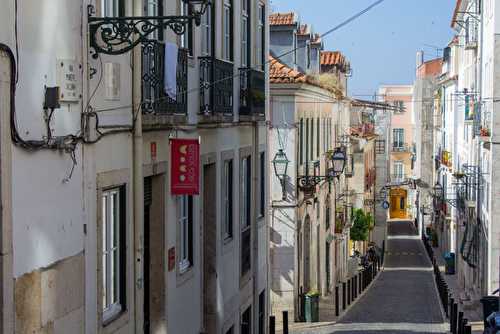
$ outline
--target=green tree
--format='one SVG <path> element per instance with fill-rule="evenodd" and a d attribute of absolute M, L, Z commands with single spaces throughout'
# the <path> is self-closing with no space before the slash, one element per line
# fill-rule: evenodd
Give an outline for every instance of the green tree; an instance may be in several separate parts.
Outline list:
<path fill-rule="evenodd" d="M 372 215 L 369 213 L 366 215 L 362 209 L 355 209 L 353 216 L 353 222 L 352 226 L 350 230 L 350 236 L 352 241 L 367 241 L 368 239 L 370 229 L 372 229 L 374 221 Z M 355 243 L 354 246 L 355 248 Z"/>

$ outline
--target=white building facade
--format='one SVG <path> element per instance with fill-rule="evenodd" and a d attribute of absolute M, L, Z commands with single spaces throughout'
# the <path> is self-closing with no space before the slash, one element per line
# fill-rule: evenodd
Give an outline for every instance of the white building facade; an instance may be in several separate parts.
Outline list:
<path fill-rule="evenodd" d="M 177 36 L 170 28 L 152 33 L 144 43 L 121 55 L 96 54 L 90 43 L 88 30 L 89 12 L 95 17 L 183 15 L 191 12 L 182 1 L 54 1 L 6 2 L 0 15 L 1 187 L 2 210 L 1 227 L 1 333 L 51 332 L 60 333 L 266 333 L 268 307 L 267 274 L 268 262 L 267 207 L 268 169 L 266 121 L 267 99 L 266 64 L 268 45 L 267 1 L 214 1 L 201 20 L 200 28 L 191 23 L 183 36 Z M 200 144 L 200 195 L 171 195 L 170 139 L 196 139 Z M 175 64 L 175 99 L 166 96 L 164 74 Z"/>

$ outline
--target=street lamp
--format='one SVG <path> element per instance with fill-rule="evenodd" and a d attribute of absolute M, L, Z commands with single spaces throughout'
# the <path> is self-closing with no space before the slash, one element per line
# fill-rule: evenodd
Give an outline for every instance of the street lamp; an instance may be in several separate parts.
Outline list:
<path fill-rule="evenodd" d="M 285 152 L 284 153 L 283 149 L 279 149 L 279 150 L 276 154 L 272 162 L 274 167 L 275 174 L 280 181 L 282 186 L 282 199 L 286 201 L 286 192 L 285 185 L 287 173 L 288 166 L 290 161 L 288 159 Z"/>
<path fill-rule="evenodd" d="M 198 27 L 201 23 L 201 17 L 206 11 L 211 4 L 211 0 L 181 0 L 191 8 L 187 15 L 175 16 L 136 16 L 128 17 L 124 16 L 112 17 L 94 17 L 95 9 L 93 5 L 88 5 L 88 14 L 89 42 L 90 46 L 94 51 L 93 57 L 97 58 L 99 54 L 118 55 L 128 52 L 141 43 L 148 41 L 150 35 L 155 31 L 170 28 L 175 34 L 180 35 L 184 34 L 190 22 L 193 20 Z"/>
<path fill-rule="evenodd" d="M 347 160 L 345 150 L 339 147 L 337 148 L 336 148 L 332 155 L 331 162 L 332 160 L 332 166 L 331 173 L 333 173 L 333 176 L 338 176 L 344 172 L 346 161 Z"/>
<path fill-rule="evenodd" d="M 327 175 L 322 176 L 314 175 L 309 175 L 309 163 L 307 159 L 306 164 L 306 175 L 298 177 L 299 187 L 307 196 L 311 196 L 316 186 L 323 180 L 332 181 L 335 177 L 339 177 L 344 171 L 346 163 L 347 157 L 344 148 L 338 147 L 331 153 L 330 157 L 331 165 L 332 167 L 327 170 Z"/>

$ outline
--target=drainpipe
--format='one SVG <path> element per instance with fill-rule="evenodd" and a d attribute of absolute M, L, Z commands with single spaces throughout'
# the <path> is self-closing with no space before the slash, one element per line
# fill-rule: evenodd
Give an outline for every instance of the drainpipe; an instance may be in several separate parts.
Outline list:
<path fill-rule="evenodd" d="M 143 313 L 144 293 L 143 288 L 144 284 L 143 279 L 143 228 L 144 209 L 143 186 L 143 158 L 142 153 L 143 148 L 142 131 L 142 114 L 140 109 L 141 97 L 141 48 L 138 46 L 133 49 L 132 57 L 133 61 L 132 99 L 133 99 L 132 119 L 135 119 L 132 139 L 133 143 L 132 151 L 133 163 L 133 206 L 134 252 L 133 262 L 135 267 L 134 274 L 135 333 L 143 332 Z M 133 16 L 142 16 L 142 1 L 134 0 L 133 5 Z"/>

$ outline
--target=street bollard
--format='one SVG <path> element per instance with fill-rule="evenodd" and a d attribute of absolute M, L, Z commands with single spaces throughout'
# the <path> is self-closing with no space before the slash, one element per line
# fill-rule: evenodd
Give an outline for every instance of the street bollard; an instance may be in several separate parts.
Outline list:
<path fill-rule="evenodd" d="M 339 287 L 337 284 L 335 287 L 335 315 L 338 317 L 340 313 L 339 310 Z"/>
<path fill-rule="evenodd" d="M 450 332 L 452 331 L 453 315 L 453 311 L 454 299 L 453 299 L 450 294 L 449 307 L 449 314 Z"/>
<path fill-rule="evenodd" d="M 347 284 L 347 305 L 350 305 L 351 301 L 351 279 L 348 279 Z"/>
<path fill-rule="evenodd" d="M 462 334 L 463 318 L 463 312 L 461 311 L 459 312 L 458 313 L 457 328 L 456 332 L 458 333 L 456 334 Z"/>
<path fill-rule="evenodd" d="M 463 319 L 462 321 L 461 332 L 459 333 L 464 334 L 466 333 L 466 327 L 468 323 L 468 319 L 464 318 Z"/>
<path fill-rule="evenodd" d="M 289 333 L 288 322 L 288 311 L 283 311 L 283 334 L 287 334 Z"/>
<path fill-rule="evenodd" d="M 269 332 L 270 334 L 274 334 L 276 333 L 276 329 L 275 316 L 270 316 L 269 319 Z"/>
<path fill-rule="evenodd" d="M 358 293 L 357 292 L 357 276 L 356 274 L 353 278 L 353 287 L 352 285 L 353 293 L 353 300 L 356 300 L 357 298 Z"/>
<path fill-rule="evenodd" d="M 359 295 L 361 295 L 362 291 L 362 272 L 361 270 L 358 274 L 358 287 Z"/>
<path fill-rule="evenodd" d="M 345 310 L 346 308 L 346 282 L 342 282 L 342 309 Z"/>
<path fill-rule="evenodd" d="M 445 285 L 444 301 L 444 305 L 443 305 L 445 312 L 446 317 L 450 318 L 449 317 L 448 301 L 449 291 L 447 285 Z"/>
<path fill-rule="evenodd" d="M 454 334 L 457 334 L 457 329 L 458 311 L 458 304 L 454 303 L 453 306 L 453 316 L 451 332 Z"/>
<path fill-rule="evenodd" d="M 464 334 L 472 334 L 472 330 L 471 325 L 466 325 L 465 328 Z"/>

